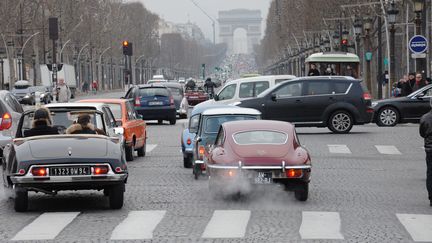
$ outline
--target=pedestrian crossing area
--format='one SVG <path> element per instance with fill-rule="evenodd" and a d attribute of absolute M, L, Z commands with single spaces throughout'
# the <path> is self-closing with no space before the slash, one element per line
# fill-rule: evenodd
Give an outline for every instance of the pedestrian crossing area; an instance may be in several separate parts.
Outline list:
<path fill-rule="evenodd" d="M 339 212 L 313 211 L 295 212 L 301 215 L 301 221 L 297 223 L 280 223 L 281 227 L 286 227 L 286 229 L 280 229 L 289 232 L 297 232 L 297 236 L 292 236 L 293 238 L 297 237 L 302 240 L 348 240 L 350 235 L 346 235 L 342 230 L 344 224 L 353 223 L 357 218 L 347 217 L 343 218 Z M 99 239 L 120 240 L 149 240 L 157 238 L 165 238 L 159 231 L 157 237 L 153 234 L 159 227 L 163 228 L 163 223 L 175 221 L 180 217 L 187 217 L 184 215 L 175 215 L 163 210 L 144 210 L 142 211 L 131 211 L 123 218 L 118 218 L 118 225 L 113 228 L 111 235 L 101 235 Z M 259 227 L 262 222 L 259 218 L 251 221 L 255 212 L 248 210 L 214 210 L 208 221 L 199 228 L 193 229 L 199 232 L 201 239 L 246 239 L 253 236 L 248 235 L 252 228 Z M 68 227 L 77 227 L 72 225 L 85 222 L 78 220 L 80 216 L 84 218 L 87 213 L 75 212 L 47 212 L 40 215 L 26 225 L 14 235 L 11 239 L 6 239 L 12 241 L 35 240 L 55 240 L 61 233 L 63 237 L 71 231 L 65 229 Z M 405 236 L 406 241 L 423 242 L 428 242 L 432 241 L 432 215 L 420 214 L 396 214 L 391 215 L 406 232 L 397 232 Z M 260 232 L 252 232 L 255 235 Z M 170 233 L 166 232 L 168 238 Z M 389 232 L 383 232 L 384 235 Z"/>
<path fill-rule="evenodd" d="M 401 155 L 403 154 L 396 146 L 392 145 L 372 145 L 367 148 L 365 148 L 363 144 L 363 148 L 367 149 L 371 149 L 377 153 L 383 155 Z M 346 155 L 353 154 L 352 150 L 348 145 L 342 144 L 329 144 L 327 145 L 329 154 L 344 154 Z M 420 151 L 424 149 L 421 147 L 419 147 L 418 151 L 415 152 L 422 152 Z M 356 148 L 356 146 L 352 146 L 350 147 Z"/>

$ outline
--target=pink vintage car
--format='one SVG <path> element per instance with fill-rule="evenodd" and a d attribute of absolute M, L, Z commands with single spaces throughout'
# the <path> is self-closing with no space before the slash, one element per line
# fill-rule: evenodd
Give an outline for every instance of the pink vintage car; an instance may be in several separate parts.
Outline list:
<path fill-rule="evenodd" d="M 246 121 L 235 121 L 222 124 L 216 139 L 215 143 L 211 148 L 207 157 L 207 164 L 209 176 L 209 188 L 212 195 L 225 194 L 236 194 L 250 191 L 255 184 L 266 184 L 279 183 L 284 185 L 286 189 L 294 191 L 296 198 L 301 201 L 307 201 L 311 169 L 311 160 L 308 151 L 300 145 L 293 125 L 286 122 L 263 120 L 250 120 Z"/>

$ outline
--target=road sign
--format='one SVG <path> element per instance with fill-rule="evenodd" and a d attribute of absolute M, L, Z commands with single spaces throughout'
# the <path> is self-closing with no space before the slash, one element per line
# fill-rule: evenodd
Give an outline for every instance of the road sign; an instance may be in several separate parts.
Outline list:
<path fill-rule="evenodd" d="M 412 53 L 411 56 L 413 59 L 417 59 L 426 58 L 426 53 Z"/>
<path fill-rule="evenodd" d="M 428 41 L 425 36 L 420 35 L 416 35 L 412 37 L 409 42 L 409 49 L 414 53 L 424 53 L 428 48 Z"/>
<path fill-rule="evenodd" d="M 373 56 L 372 52 L 366 52 L 365 55 L 365 57 L 367 61 L 371 61 Z"/>

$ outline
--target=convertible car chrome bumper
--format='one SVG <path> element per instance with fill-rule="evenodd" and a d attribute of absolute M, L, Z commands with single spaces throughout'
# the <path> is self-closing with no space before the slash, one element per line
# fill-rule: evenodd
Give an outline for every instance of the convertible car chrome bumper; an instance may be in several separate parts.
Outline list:
<path fill-rule="evenodd" d="M 285 165 L 285 162 L 283 161 L 280 166 L 278 165 L 264 166 L 266 165 L 252 166 L 243 166 L 242 162 L 241 161 L 236 165 L 221 165 L 207 164 L 207 167 L 213 169 L 234 169 L 255 170 L 282 170 L 282 172 L 285 172 L 285 170 L 294 169 L 298 169 L 309 170 L 313 167 L 310 165 Z"/>

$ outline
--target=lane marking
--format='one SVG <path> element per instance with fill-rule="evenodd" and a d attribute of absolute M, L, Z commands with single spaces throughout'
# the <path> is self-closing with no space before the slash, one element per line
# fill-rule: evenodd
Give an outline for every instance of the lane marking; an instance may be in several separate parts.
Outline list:
<path fill-rule="evenodd" d="M 425 241 L 429 242 L 432 241 L 432 215 L 418 214 L 396 214 L 397 217 L 401 223 L 403 225 L 414 241 Z"/>
<path fill-rule="evenodd" d="M 79 212 L 51 212 L 49 213 L 44 213 L 37 218 L 31 223 L 25 227 L 15 235 L 12 239 L 13 241 L 24 240 L 52 240 L 69 224 L 81 213 Z"/>
<path fill-rule="evenodd" d="M 375 145 L 375 146 L 379 153 L 387 155 L 401 155 L 401 153 L 395 146 L 391 145 Z"/>
<path fill-rule="evenodd" d="M 329 145 L 331 144 L 328 145 L 329 151 L 330 153 L 345 154 L 350 154 L 352 153 L 350 149 L 346 146 L 348 145 Z"/>
<path fill-rule="evenodd" d="M 149 239 L 153 239 L 153 232 L 157 226 L 165 216 L 166 211 L 162 210 L 153 210 L 151 211 L 133 211 L 129 212 L 128 216 L 114 229 L 111 236 L 111 240 L 130 240 Z"/>
<path fill-rule="evenodd" d="M 206 227 L 202 235 L 203 238 L 240 238 L 244 237 L 251 213 L 249 210 L 215 210 L 212 217 Z"/>
<path fill-rule="evenodd" d="M 325 212 L 311 211 L 302 212 L 302 222 L 299 231 L 302 239 L 344 239 L 344 238 L 340 231 L 341 229 L 341 223 L 340 216 L 338 212 Z"/>
<path fill-rule="evenodd" d="M 157 144 L 147 144 L 146 147 L 146 153 L 148 153 L 155 149 L 157 146 Z"/>

